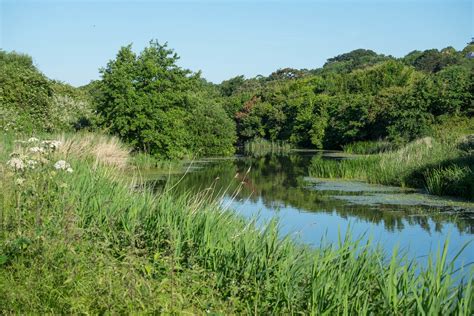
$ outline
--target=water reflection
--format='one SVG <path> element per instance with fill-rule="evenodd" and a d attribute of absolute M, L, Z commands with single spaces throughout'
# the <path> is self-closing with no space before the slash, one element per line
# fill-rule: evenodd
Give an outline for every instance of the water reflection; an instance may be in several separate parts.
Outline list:
<path fill-rule="evenodd" d="M 231 202 L 231 207 L 243 215 L 250 217 L 258 213 L 263 220 L 279 216 L 283 234 L 298 232 L 298 238 L 307 243 L 318 244 L 323 237 L 330 241 L 337 241 L 339 231 L 344 233 L 349 224 L 353 233 L 357 235 L 368 234 L 375 238 L 390 252 L 394 245 L 400 245 L 416 255 L 428 253 L 450 235 L 451 247 L 454 251 L 473 238 L 474 230 L 474 220 L 471 213 L 451 212 L 460 208 L 470 208 L 474 205 L 402 191 L 398 188 L 368 187 L 359 183 L 345 183 L 319 182 L 313 179 L 308 179 L 308 170 L 315 153 L 296 153 L 287 156 L 243 157 L 222 160 L 216 159 L 195 162 L 193 171 L 184 176 L 173 176 L 168 179 L 162 178 L 151 180 L 157 190 L 161 190 L 167 180 L 176 185 L 175 190 L 198 192 L 211 187 L 215 197 L 221 197 L 224 202 Z M 463 259 L 470 262 L 474 261 L 474 248 L 470 246 L 464 254 Z M 342 159 L 338 155 L 334 158 L 334 154 L 326 155 L 319 153 L 325 159 Z"/>

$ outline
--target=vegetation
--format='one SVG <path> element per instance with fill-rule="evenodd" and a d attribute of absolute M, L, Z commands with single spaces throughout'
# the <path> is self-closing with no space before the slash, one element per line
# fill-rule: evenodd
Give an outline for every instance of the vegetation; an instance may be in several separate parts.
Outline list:
<path fill-rule="evenodd" d="M 296 146 L 306 148 L 338 149 L 353 142 L 364 141 L 386 140 L 397 145 L 425 136 L 432 135 L 434 126 L 447 116 L 454 117 L 471 117 L 473 109 L 472 98 L 473 61 L 465 58 L 462 52 L 450 52 L 456 62 L 445 64 L 435 73 L 420 71 L 407 64 L 407 60 L 376 56 L 369 52 L 357 50 L 329 61 L 321 70 L 285 77 L 271 75 L 267 78 L 244 80 L 240 77 L 223 83 L 223 94 L 232 92 L 225 102 L 230 112 L 234 112 L 239 139 L 244 141 L 255 138 L 263 138 L 273 141 L 287 141 Z M 348 67 L 345 71 L 338 67 Z M 229 88 L 231 81 L 234 86 Z"/>
<path fill-rule="evenodd" d="M 312 70 L 280 69 L 266 77 L 261 76 L 249 79 L 239 76 L 216 85 L 206 82 L 200 75 L 177 66 L 178 55 L 166 46 L 153 41 L 137 55 L 130 45 L 122 47 L 115 58 L 101 70 L 102 78 L 79 89 L 48 80 L 32 64 L 30 57 L 13 53 L 2 52 L 1 64 L 4 69 L 2 83 L 2 120 L 20 130 L 32 132 L 38 129 L 48 131 L 63 130 L 70 127 L 103 129 L 127 142 L 133 149 L 167 159 L 212 155 L 231 155 L 235 146 L 262 139 L 275 143 L 288 143 L 293 147 L 335 149 L 354 147 L 351 143 L 381 141 L 394 148 L 421 137 L 434 135 L 436 126 L 448 119 L 472 117 L 474 113 L 473 98 L 473 60 L 464 56 L 474 48 L 471 44 L 461 51 L 450 48 L 420 52 L 415 51 L 400 59 L 361 49 L 330 58 L 322 68 Z"/>
<path fill-rule="evenodd" d="M 374 183 L 420 188 L 424 188 L 430 193 L 440 195 L 453 195 L 470 199 L 474 199 L 474 157 L 468 152 L 458 149 L 458 145 L 454 143 L 439 143 L 431 138 L 423 138 L 394 151 L 339 161 L 327 160 L 315 157 L 310 168 L 310 175 L 314 177 L 356 179 Z"/>
<path fill-rule="evenodd" d="M 268 154 L 286 154 L 290 152 L 291 148 L 290 144 L 285 142 L 279 141 L 274 142 L 259 138 L 246 142 L 244 145 L 244 150 L 246 154 L 256 156 L 264 156 Z"/>
<path fill-rule="evenodd" d="M 378 153 L 391 151 L 397 149 L 396 145 L 390 142 L 386 141 L 357 141 L 359 142 L 350 143 L 343 146 L 344 152 L 352 154 L 374 154 Z"/>
<path fill-rule="evenodd" d="M 37 70 L 29 56 L 13 52 L 9 53 L 0 50 L 0 129 L 7 131 L 25 132 L 30 133 L 34 132 L 70 131 L 75 129 L 88 127 L 92 118 L 92 109 L 86 101 L 86 96 L 80 91 L 68 85 L 50 80 Z"/>
<path fill-rule="evenodd" d="M 163 167 L 164 159 L 179 159 L 211 155 L 232 155 L 236 146 L 243 146 L 258 156 L 269 152 L 286 153 L 291 147 L 337 149 L 370 155 L 338 162 L 313 158 L 310 174 L 317 177 L 341 177 L 402 186 L 425 187 L 430 193 L 455 195 L 470 198 L 474 197 L 473 133 L 473 61 L 463 57 L 474 48 L 471 44 L 462 51 L 450 49 L 413 52 L 400 59 L 361 49 L 332 58 L 320 69 L 280 69 L 268 76 L 245 79 L 242 75 L 215 85 L 177 65 L 178 55 L 166 46 L 153 41 L 137 55 L 130 45 L 121 48 L 116 57 L 101 70 L 102 78 L 78 89 L 46 78 L 34 65 L 30 56 L 0 50 L 0 124 L 3 131 L 0 149 L 1 202 L 0 231 L 0 313 L 127 313 L 139 311 L 154 313 L 188 313 L 323 314 L 472 314 L 472 271 L 464 281 L 457 280 L 453 264 L 446 261 L 447 244 L 427 266 L 420 266 L 394 251 L 391 257 L 369 244 L 343 236 L 337 246 L 328 245 L 315 249 L 298 245 L 289 238 L 280 238 L 276 221 L 262 227 L 244 220 L 215 202 L 212 190 L 185 193 L 169 185 L 159 194 L 127 177 L 132 167 Z M 305 201 L 289 192 L 276 192 L 301 204 Z M 241 180 L 235 194 L 246 184 L 238 173 L 234 176 Z"/>
<path fill-rule="evenodd" d="M 97 99 L 97 108 L 100 119 L 100 125 L 119 136 L 134 147 L 144 152 L 167 158 L 180 158 L 194 154 L 205 155 L 232 155 L 235 138 L 234 126 L 221 107 L 214 100 L 209 100 L 198 73 L 194 74 L 176 65 L 178 57 L 173 51 L 153 40 L 139 55 L 134 54 L 130 45 L 121 48 L 115 60 L 110 61 L 106 68 L 101 70 L 103 78 L 99 85 L 100 92 Z"/>
<path fill-rule="evenodd" d="M 387 313 L 469 314 L 472 306 L 472 277 L 459 283 L 453 273 L 453 265 L 446 261 L 447 244 L 426 267 L 420 267 L 398 254 L 396 249 L 390 258 L 367 244 L 342 236 L 339 245 L 312 249 L 296 245 L 291 239 L 279 237 L 277 223 L 273 222 L 262 229 L 221 208 L 204 191 L 197 195 L 181 194 L 177 197 L 170 189 L 159 196 L 148 190 L 138 190 L 116 172 L 121 165 L 97 155 L 97 148 L 108 147 L 114 140 L 89 136 L 62 139 L 61 143 L 36 139 L 16 143 L 11 135 L 4 135 L 0 157 L 9 162 L 1 168 L 4 204 L 0 234 L 0 305 L 3 313 L 16 312 L 83 313 L 168 312 L 275 313 Z M 25 163 L 22 167 L 12 161 L 11 152 L 15 158 Z"/>

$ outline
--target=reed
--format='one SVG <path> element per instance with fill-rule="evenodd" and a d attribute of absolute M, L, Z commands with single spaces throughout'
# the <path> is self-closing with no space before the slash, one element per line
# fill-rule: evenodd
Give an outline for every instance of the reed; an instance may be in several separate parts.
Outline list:
<path fill-rule="evenodd" d="M 91 162 L 69 156 L 69 161 L 75 172 L 63 174 L 46 163 L 37 168 L 17 172 L 3 167 L 4 185 L 8 193 L 3 195 L 4 204 L 0 234 L 0 312 L 5 313 L 127 313 L 135 312 L 168 313 L 324 314 L 449 314 L 468 315 L 472 310 L 472 271 L 455 273 L 453 264 L 447 261 L 448 242 L 425 268 L 396 252 L 388 256 L 372 243 L 350 238 L 350 233 L 341 237 L 337 245 L 323 245 L 315 249 L 300 245 L 290 238 L 280 236 L 277 222 L 273 221 L 262 227 L 244 219 L 217 203 L 208 189 L 196 194 L 185 193 L 177 194 L 170 188 L 157 195 L 150 190 L 139 189 L 117 170 L 103 164 L 91 169 Z M 57 151 L 51 158 L 62 158 Z M 463 275 L 468 275 L 463 281 L 458 280 Z M 20 184 L 16 181 L 20 178 L 25 180 Z M 4 151 L 0 157 L 9 156 Z"/>
<path fill-rule="evenodd" d="M 398 149 L 398 146 L 388 141 L 378 140 L 380 141 L 360 141 L 344 145 L 342 150 L 347 153 L 354 154 L 374 154 L 392 151 Z"/>
<path fill-rule="evenodd" d="M 328 160 L 321 157 L 315 157 L 309 169 L 310 176 L 320 178 L 339 178 L 354 179 L 374 183 L 424 189 L 430 194 L 458 196 L 469 199 L 474 199 L 474 156 L 457 148 L 455 143 L 441 143 L 429 138 L 424 138 L 408 144 L 404 147 L 394 151 L 339 160 Z"/>
<path fill-rule="evenodd" d="M 261 138 L 257 138 L 252 140 L 245 143 L 244 146 L 244 152 L 249 155 L 260 157 L 268 154 L 287 155 L 291 150 L 291 145 L 284 141 L 271 141 Z"/>

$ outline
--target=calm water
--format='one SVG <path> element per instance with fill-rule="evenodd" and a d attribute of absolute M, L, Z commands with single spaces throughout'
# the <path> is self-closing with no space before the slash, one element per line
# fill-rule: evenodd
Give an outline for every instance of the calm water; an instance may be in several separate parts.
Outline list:
<path fill-rule="evenodd" d="M 415 258 L 422 263 L 426 261 L 428 254 L 436 251 L 449 235 L 451 258 L 466 243 L 474 240 L 474 204 L 439 198 L 394 187 L 371 185 L 353 181 L 331 181 L 311 178 L 311 163 L 317 159 L 351 159 L 341 157 L 335 153 L 326 152 L 322 153 L 293 153 L 288 156 L 244 157 L 237 157 L 233 159 L 207 159 L 193 162 L 186 175 L 160 176 L 152 173 L 148 174 L 148 179 L 153 182 L 159 191 L 167 181 L 177 183 L 175 190 L 201 191 L 210 188 L 224 205 L 247 217 L 258 216 L 260 223 L 276 217 L 280 219 L 281 235 L 290 234 L 299 241 L 316 246 L 323 242 L 335 242 L 350 229 L 353 238 L 371 238 L 378 243 L 390 254 L 396 245 L 411 258 Z M 460 257 L 457 266 L 474 262 L 474 242 L 472 242 Z M 460 213 L 460 209 L 468 210 Z"/>

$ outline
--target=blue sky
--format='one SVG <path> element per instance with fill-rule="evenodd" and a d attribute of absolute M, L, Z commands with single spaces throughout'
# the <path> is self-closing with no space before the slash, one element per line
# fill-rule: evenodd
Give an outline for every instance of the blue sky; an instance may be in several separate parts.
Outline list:
<path fill-rule="evenodd" d="M 242 74 L 249 78 L 259 74 L 266 75 L 281 67 L 314 68 L 322 66 L 327 58 L 358 48 L 365 48 L 399 57 L 415 49 L 441 48 L 451 46 L 461 50 L 474 34 L 473 27 L 473 1 L 448 0 L 444 1 L 382 1 L 186 1 L 45 1 L 0 0 L 1 48 L 8 51 L 13 50 L 31 55 L 35 63 L 48 77 L 79 86 L 99 77 L 98 69 L 106 65 L 107 61 L 113 58 L 120 47 L 133 42 L 134 50 L 139 51 L 153 38 L 167 43 L 181 56 L 180 65 L 195 71 L 200 70 L 206 79 L 217 82 Z"/>

